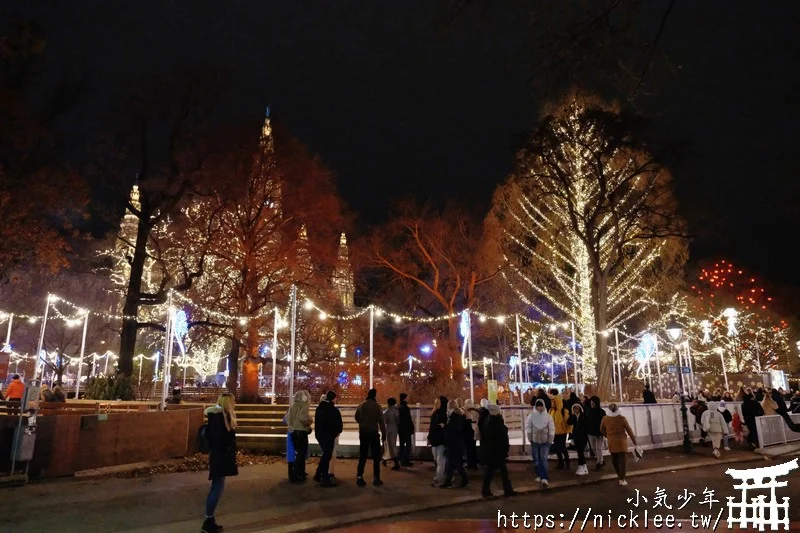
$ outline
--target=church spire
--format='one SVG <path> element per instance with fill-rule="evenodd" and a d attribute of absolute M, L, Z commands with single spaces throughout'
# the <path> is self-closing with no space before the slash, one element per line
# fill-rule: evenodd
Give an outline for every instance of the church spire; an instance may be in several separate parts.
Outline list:
<path fill-rule="evenodd" d="M 341 302 L 345 309 L 349 309 L 354 307 L 354 296 L 355 290 L 354 275 L 349 257 L 349 248 L 347 242 L 346 233 L 341 233 L 336 265 L 333 276 L 332 283 Z"/>

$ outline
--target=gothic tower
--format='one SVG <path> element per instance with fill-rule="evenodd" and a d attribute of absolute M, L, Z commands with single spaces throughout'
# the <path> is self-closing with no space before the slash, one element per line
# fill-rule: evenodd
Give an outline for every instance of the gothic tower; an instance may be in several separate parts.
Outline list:
<path fill-rule="evenodd" d="M 336 266 L 332 278 L 332 285 L 341 303 L 345 309 L 352 309 L 354 306 L 354 297 L 355 289 L 353 269 L 349 257 L 349 250 L 345 233 L 341 233 Z"/>

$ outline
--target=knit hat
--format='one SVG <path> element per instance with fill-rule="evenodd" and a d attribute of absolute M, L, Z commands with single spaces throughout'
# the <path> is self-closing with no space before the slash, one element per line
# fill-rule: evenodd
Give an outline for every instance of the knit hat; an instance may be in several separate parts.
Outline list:
<path fill-rule="evenodd" d="M 501 408 L 497 405 L 493 404 L 489 404 L 487 408 L 488 411 L 491 416 L 501 415 L 502 413 Z"/>
<path fill-rule="evenodd" d="M 328 401 L 332 401 L 337 397 L 336 393 L 332 390 L 329 390 L 326 394 L 326 398 Z"/>
<path fill-rule="evenodd" d="M 370 399 L 376 399 L 377 395 L 377 390 L 373 388 L 368 391 L 367 398 Z"/>
<path fill-rule="evenodd" d="M 726 408 L 726 404 L 725 400 L 720 400 L 718 404 L 718 410 L 721 411 L 725 410 Z"/>

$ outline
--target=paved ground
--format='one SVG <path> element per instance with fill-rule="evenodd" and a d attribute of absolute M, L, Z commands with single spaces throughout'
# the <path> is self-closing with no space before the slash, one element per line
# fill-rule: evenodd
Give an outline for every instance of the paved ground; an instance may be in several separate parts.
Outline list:
<path fill-rule="evenodd" d="M 636 487 L 651 494 L 660 484 L 668 488 L 671 499 L 677 498 L 677 489 L 686 487 L 701 496 L 704 484 L 721 487 L 718 498 L 730 484 L 722 465 L 697 470 L 680 470 L 631 479 L 631 485 L 625 491 L 609 480 L 597 483 L 601 476 L 593 471 L 587 478 L 578 478 L 571 473 L 555 473 L 551 494 L 522 495 L 511 499 L 480 500 L 479 474 L 468 488 L 443 490 L 430 487 L 433 470 L 431 463 L 420 464 L 409 471 L 384 473 L 385 486 L 360 488 L 354 485 L 355 462 L 347 459 L 336 466 L 341 485 L 333 489 L 321 489 L 311 482 L 298 486 L 287 483 L 285 463 L 242 467 L 240 476 L 229 479 L 217 515 L 228 531 L 241 532 L 331 530 L 340 525 L 339 519 L 350 517 L 349 523 L 361 523 L 405 512 L 416 512 L 411 518 L 435 521 L 441 518 L 495 519 L 498 511 L 565 513 L 596 505 L 617 509 L 628 506 L 622 495 L 633 493 Z M 32 484 L 26 487 L 0 490 L 4 508 L 0 516 L 0 531 L 163 532 L 198 532 L 202 520 L 203 506 L 208 487 L 207 474 L 200 472 L 162 475 L 135 479 L 74 479 Z M 668 450 L 647 452 L 644 459 L 630 468 L 632 473 L 658 467 L 699 465 L 714 461 L 707 448 L 690 457 Z M 511 464 L 512 479 L 517 489 L 533 485 L 530 464 Z M 467 505 L 420 513 L 419 506 L 459 504 Z M 750 460 L 755 456 L 748 452 L 729 452 L 727 460 Z M 796 481 L 790 485 L 796 500 L 800 500 L 800 474 L 795 472 Z M 577 481 L 590 484 L 561 490 L 556 487 Z M 468 529 L 485 527 L 479 522 L 466 522 Z M 385 524 L 376 524 L 380 531 L 393 531 Z M 404 516 L 390 520 L 401 524 L 408 517 Z M 415 531 L 435 531 L 431 529 L 414 526 Z M 758 459 L 753 465 L 765 465 L 765 459 Z"/>

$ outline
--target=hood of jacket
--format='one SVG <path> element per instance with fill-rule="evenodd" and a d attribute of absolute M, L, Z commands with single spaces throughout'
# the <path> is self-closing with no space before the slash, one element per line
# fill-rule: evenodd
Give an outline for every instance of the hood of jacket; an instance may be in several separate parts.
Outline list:
<path fill-rule="evenodd" d="M 551 398 L 551 410 L 555 410 L 556 412 L 560 412 L 563 407 L 563 400 L 560 396 L 556 395 Z"/>
<path fill-rule="evenodd" d="M 538 398 L 535 403 L 533 411 L 531 415 L 531 420 L 534 427 L 538 429 L 546 428 L 551 418 L 548 412 L 544 409 L 541 413 L 535 408 L 539 405 L 542 405 L 542 407 L 546 408 L 544 401 Z"/>
<path fill-rule="evenodd" d="M 219 414 L 223 413 L 223 409 L 221 406 L 217 405 L 213 405 L 205 409 L 204 413 L 207 417 L 210 414 Z"/>
<path fill-rule="evenodd" d="M 300 413 L 303 412 L 308 413 L 310 395 L 305 391 L 298 391 L 294 397 L 294 401 L 290 407 L 288 413 L 288 418 L 291 420 L 297 420 Z"/>
<path fill-rule="evenodd" d="M 443 415 L 447 416 L 448 412 L 449 402 L 447 397 L 443 395 L 442 394 L 439 398 L 440 403 L 440 407 L 438 411 L 442 413 Z"/>

